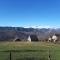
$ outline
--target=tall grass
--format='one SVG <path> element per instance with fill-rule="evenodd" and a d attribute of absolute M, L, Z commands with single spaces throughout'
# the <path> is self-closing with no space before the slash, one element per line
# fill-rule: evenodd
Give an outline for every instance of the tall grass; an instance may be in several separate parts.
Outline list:
<path fill-rule="evenodd" d="M 12 60 L 48 60 L 49 55 L 49 51 L 50 49 L 50 53 L 51 57 L 50 55 L 51 60 L 60 60 L 60 44 L 49 43 L 43 42 L 0 42 L 0 60 L 9 60 L 10 54 L 9 56 L 10 52 L 8 51 L 11 51 L 12 56 Z M 3 53 L 3 51 L 4 51 L 4 52 Z"/>

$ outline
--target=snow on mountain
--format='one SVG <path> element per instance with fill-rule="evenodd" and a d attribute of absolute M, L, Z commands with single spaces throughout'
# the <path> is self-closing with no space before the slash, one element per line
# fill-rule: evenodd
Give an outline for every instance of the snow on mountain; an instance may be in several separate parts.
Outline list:
<path fill-rule="evenodd" d="M 51 28 L 51 27 L 47 25 L 48 26 L 44 26 L 36 25 L 30 25 L 28 26 L 24 26 L 24 28 L 32 28 L 36 29 L 47 28 L 45 29 Z"/>

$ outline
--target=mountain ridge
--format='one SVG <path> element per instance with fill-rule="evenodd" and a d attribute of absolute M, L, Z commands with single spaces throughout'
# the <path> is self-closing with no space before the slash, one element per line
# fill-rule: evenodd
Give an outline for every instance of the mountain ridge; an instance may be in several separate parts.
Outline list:
<path fill-rule="evenodd" d="M 55 33 L 60 33 L 60 27 L 59 29 L 55 29 L 47 28 L 49 29 L 45 28 L 40 28 L 42 29 L 38 28 L 34 29 L 36 28 L 30 28 L 18 27 L 0 27 L 0 40 L 8 40 L 6 41 L 11 40 L 12 40 L 16 38 L 17 37 L 22 40 L 26 40 L 28 36 L 33 34 L 36 35 L 38 35 L 36 36 L 40 39 L 38 40 L 45 38 L 46 39 L 48 37 L 49 33 L 52 33 L 50 32 Z"/>

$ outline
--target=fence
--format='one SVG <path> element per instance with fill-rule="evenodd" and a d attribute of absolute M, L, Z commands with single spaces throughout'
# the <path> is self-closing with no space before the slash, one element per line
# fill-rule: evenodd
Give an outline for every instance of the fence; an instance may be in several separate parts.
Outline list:
<path fill-rule="evenodd" d="M 58 58 L 58 56 L 60 56 L 60 55 L 57 55 L 55 53 L 57 53 L 58 54 L 60 51 L 57 53 L 57 50 L 56 51 L 51 51 L 51 50 L 10 50 L 10 51 L 0 51 L 0 60 L 60 60 L 60 59 L 57 59 Z M 57 56 L 57 58 L 56 57 Z M 55 57 L 54 57 L 55 56 Z M 59 57 L 60 58 L 60 57 Z"/>

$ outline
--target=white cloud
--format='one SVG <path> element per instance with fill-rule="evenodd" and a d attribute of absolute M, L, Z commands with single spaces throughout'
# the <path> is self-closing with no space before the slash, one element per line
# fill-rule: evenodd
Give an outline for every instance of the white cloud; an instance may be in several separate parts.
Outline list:
<path fill-rule="evenodd" d="M 28 26 L 24 26 L 24 28 L 51 28 L 51 26 L 45 25 L 26 25 Z"/>

